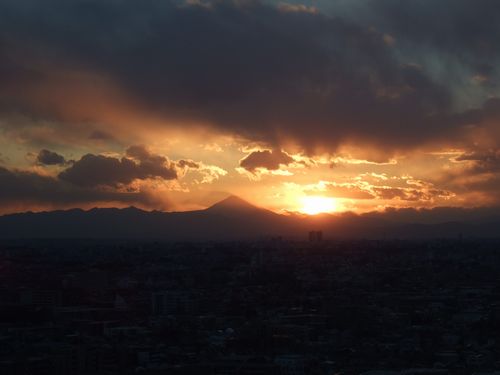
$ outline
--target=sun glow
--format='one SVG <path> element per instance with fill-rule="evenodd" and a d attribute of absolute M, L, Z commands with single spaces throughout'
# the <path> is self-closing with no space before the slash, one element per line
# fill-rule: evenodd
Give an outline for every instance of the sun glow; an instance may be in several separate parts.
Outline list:
<path fill-rule="evenodd" d="M 337 211 L 337 203 L 336 199 L 327 197 L 317 196 L 307 196 L 302 198 L 302 205 L 300 209 L 300 212 L 310 215 L 316 215 L 322 213 L 329 213 Z"/>

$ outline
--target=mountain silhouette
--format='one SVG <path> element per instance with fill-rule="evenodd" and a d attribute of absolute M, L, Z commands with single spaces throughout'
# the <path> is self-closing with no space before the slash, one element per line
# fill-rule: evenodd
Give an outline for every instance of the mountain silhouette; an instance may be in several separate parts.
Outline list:
<path fill-rule="evenodd" d="M 205 210 L 204 211 L 211 214 L 228 215 L 232 216 L 236 214 L 254 214 L 258 212 L 263 213 L 263 212 L 272 213 L 272 212 L 255 206 L 244 200 L 236 196 L 232 195 L 216 203 Z"/>
<path fill-rule="evenodd" d="M 204 210 L 181 212 L 172 212 L 146 211 L 133 207 L 121 209 L 113 208 L 96 208 L 86 211 L 79 209 L 36 213 L 30 212 L 0 216 L 0 238 L 23 239 L 49 238 L 132 239 L 157 239 L 177 241 L 226 240 L 240 240 L 282 236 L 288 238 L 305 239 L 310 230 L 323 230 L 326 238 L 456 238 L 460 236 L 473 237 L 499 237 L 497 228 L 500 223 L 500 215 L 497 210 L 484 212 L 480 210 L 447 209 L 400 211 L 359 215 L 352 214 L 305 216 L 307 215 L 281 215 L 253 205 L 238 197 L 231 196 Z M 462 220 L 449 220 L 457 216 Z M 412 221 L 403 221 L 403 216 Z"/>
<path fill-rule="evenodd" d="M 0 238 L 145 238 L 175 240 L 190 240 L 247 239 L 265 236 L 286 231 L 286 217 L 255 206 L 235 196 L 231 196 L 204 210 L 181 212 L 149 212 L 133 207 L 121 209 L 113 208 L 96 208 L 86 211 L 79 209 L 36 213 L 30 212 L 7 215 L 0 217 Z"/>

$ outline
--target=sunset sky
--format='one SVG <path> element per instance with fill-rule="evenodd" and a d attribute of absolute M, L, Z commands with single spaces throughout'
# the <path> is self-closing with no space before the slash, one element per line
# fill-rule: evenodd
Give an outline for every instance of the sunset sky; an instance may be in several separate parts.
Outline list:
<path fill-rule="evenodd" d="M 149 210 L 181 211 L 205 208 L 231 194 L 277 212 L 299 211 L 304 213 L 383 210 L 388 207 L 498 206 L 500 199 L 500 9 L 497 0 L 319 0 L 315 1 L 189 0 L 1 0 L 0 5 L 0 214 L 31 210 L 135 206 Z"/>

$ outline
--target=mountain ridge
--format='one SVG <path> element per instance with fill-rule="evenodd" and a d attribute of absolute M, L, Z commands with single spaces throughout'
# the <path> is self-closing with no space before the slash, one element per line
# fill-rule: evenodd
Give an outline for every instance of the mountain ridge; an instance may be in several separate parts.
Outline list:
<path fill-rule="evenodd" d="M 386 213 L 371 213 L 362 215 L 348 214 L 308 216 L 304 215 L 282 215 L 254 205 L 236 196 L 230 196 L 205 209 L 192 211 L 176 212 L 146 211 L 136 207 L 116 208 L 93 208 L 85 211 L 79 208 L 64 210 L 17 213 L 0 216 L 0 238 L 118 238 L 161 239 L 178 241 L 227 240 L 240 240 L 279 236 L 307 239 L 307 233 L 312 230 L 322 230 L 327 238 L 457 238 L 462 236 L 492 238 L 500 237 L 497 230 L 500 220 L 500 213 L 496 211 L 478 211 L 436 210 L 436 214 L 449 213 L 448 216 L 434 218 L 432 223 L 426 223 L 433 211 L 392 212 Z M 400 220 L 405 214 L 408 221 Z M 459 216 L 460 220 L 449 220 Z"/>

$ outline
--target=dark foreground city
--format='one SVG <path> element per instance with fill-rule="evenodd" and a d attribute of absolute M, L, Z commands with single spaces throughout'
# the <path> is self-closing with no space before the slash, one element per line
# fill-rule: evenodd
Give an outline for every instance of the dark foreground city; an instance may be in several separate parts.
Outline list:
<path fill-rule="evenodd" d="M 289 242 L 279 238 L 259 242 L 205 243 L 201 244 L 117 241 L 11 241 L 0 244 L 0 374 L 210 374 L 419 374 L 467 374 L 492 373 L 500 371 L 500 243 L 486 240 L 384 241 L 323 241 L 314 234 L 309 242 Z"/>

